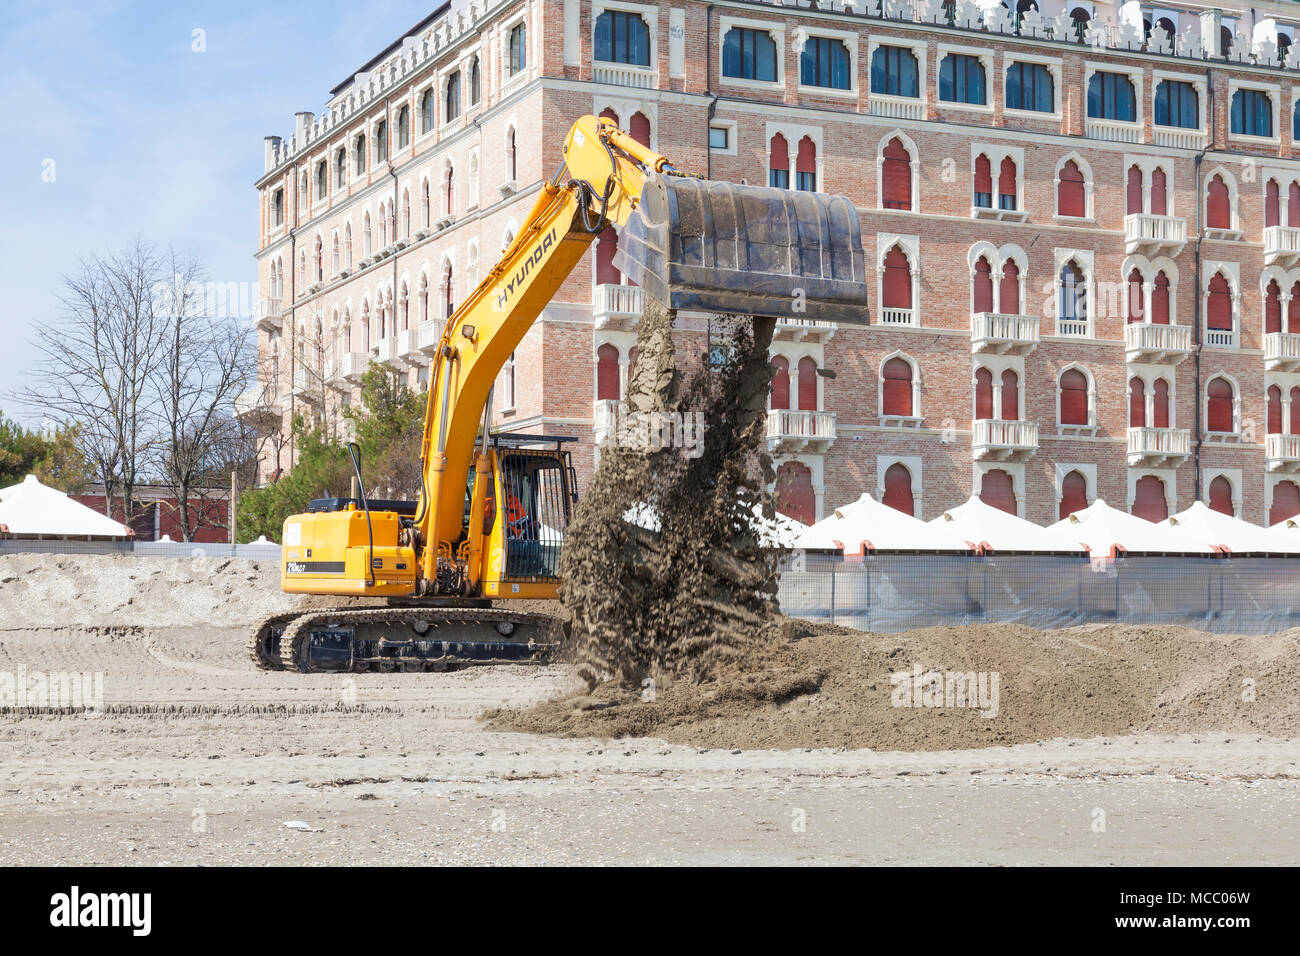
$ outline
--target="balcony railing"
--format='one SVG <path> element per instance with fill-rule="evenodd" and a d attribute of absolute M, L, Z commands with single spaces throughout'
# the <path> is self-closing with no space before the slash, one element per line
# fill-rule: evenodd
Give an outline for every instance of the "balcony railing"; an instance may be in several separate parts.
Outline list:
<path fill-rule="evenodd" d="M 1125 219 L 1125 233 L 1126 251 L 1130 254 L 1142 251 L 1152 255 L 1176 256 L 1186 244 L 1186 219 L 1179 217 L 1139 213 L 1127 215 Z"/>
<path fill-rule="evenodd" d="M 612 438 L 616 430 L 619 411 L 620 401 L 616 400 L 598 399 L 593 402 L 593 436 L 596 443 L 601 444 Z"/>
<path fill-rule="evenodd" d="M 1126 361 L 1136 363 L 1163 364 L 1178 364 L 1191 353 L 1191 327 L 1140 322 L 1128 324 L 1124 331 Z"/>
<path fill-rule="evenodd" d="M 838 323 L 831 321 L 785 317 L 777 319 L 773 335 L 774 341 L 807 341 L 824 343 L 832 337 L 838 329 Z"/>
<path fill-rule="evenodd" d="M 1271 434 L 1266 436 L 1266 466 L 1269 471 L 1286 471 L 1291 472 L 1300 471 L 1300 435 L 1290 434 Z"/>
<path fill-rule="evenodd" d="M 281 326 L 281 300 L 277 297 L 264 297 L 259 304 L 257 314 L 257 325 L 260 331 L 278 331 Z"/>
<path fill-rule="evenodd" d="M 1039 343 L 1039 316 L 983 312 L 971 314 L 971 353 L 983 353 L 1023 355 L 1033 351 Z"/>
<path fill-rule="evenodd" d="M 601 61 L 596 61 L 593 66 L 593 80 L 598 83 L 645 89 L 651 89 L 656 86 L 654 69 L 650 67 Z"/>
<path fill-rule="evenodd" d="M 1127 433 L 1127 456 L 1129 466 L 1162 467 L 1177 465 L 1190 454 L 1190 433 L 1189 429 L 1154 427 L 1129 427 Z"/>
<path fill-rule="evenodd" d="M 881 308 L 880 313 L 880 324 L 890 326 L 911 326 L 915 325 L 916 310 L 911 308 Z"/>
<path fill-rule="evenodd" d="M 1294 372 L 1300 370 L 1300 334 L 1279 332 L 1264 334 L 1264 365 L 1266 371 Z"/>
<path fill-rule="evenodd" d="M 375 358 L 381 363 L 400 369 L 405 367 L 405 363 L 400 358 L 401 349 L 400 342 L 401 335 L 395 334 L 390 334 L 378 341 Z"/>
<path fill-rule="evenodd" d="M 1133 122 L 1090 118 L 1086 122 L 1086 134 L 1089 138 L 1136 144 L 1141 142 L 1142 124 Z"/>
<path fill-rule="evenodd" d="M 1213 347 L 1235 348 L 1237 344 L 1237 334 L 1235 329 L 1207 329 L 1205 339 L 1206 344 Z"/>
<path fill-rule="evenodd" d="M 1204 130 L 1160 126 L 1156 125 L 1153 129 L 1154 144 L 1158 146 L 1198 150 L 1204 147 L 1206 135 Z"/>
<path fill-rule="evenodd" d="M 339 386 L 359 383 L 369 364 L 369 357 L 366 353 L 353 352 L 342 354 L 332 366 L 331 373 L 326 376 L 331 385 Z"/>
<path fill-rule="evenodd" d="M 412 324 L 408 328 L 397 333 L 399 357 L 412 366 L 426 365 L 430 362 L 428 356 L 421 351 L 420 333 L 422 325 L 430 325 L 434 323 L 427 322 Z"/>
<path fill-rule="evenodd" d="M 834 412 L 815 410 L 770 409 L 767 414 L 767 438 L 770 446 L 793 446 L 800 449 L 823 451 L 836 439 L 836 418 Z"/>
<path fill-rule="evenodd" d="M 1090 337 L 1090 324 L 1088 319 L 1057 319 L 1057 335 L 1061 337 Z"/>
<path fill-rule="evenodd" d="M 292 393 L 294 397 L 311 402 L 318 402 L 321 398 L 321 394 L 324 383 L 324 370 L 305 367 L 300 363 L 294 370 L 292 381 Z"/>
<path fill-rule="evenodd" d="M 643 310 L 644 304 L 644 292 L 639 286 L 607 283 L 603 283 L 593 287 L 592 309 L 594 322 L 597 329 L 630 329 L 634 327 Z"/>
<path fill-rule="evenodd" d="M 270 385 L 250 387 L 233 400 L 234 412 L 238 419 L 257 425 L 278 423 L 282 415 L 281 407 L 272 394 Z"/>
<path fill-rule="evenodd" d="M 1013 460 L 1027 458 L 1038 450 L 1038 426 L 1037 422 L 983 419 L 975 421 L 972 430 L 972 455 L 977 459 Z"/>
<path fill-rule="evenodd" d="M 1264 264 L 1267 266 L 1276 264 L 1289 267 L 1300 263 L 1300 228 L 1287 226 L 1272 226 L 1264 228 Z"/>
<path fill-rule="evenodd" d="M 905 119 L 924 119 L 924 102 L 921 98 L 906 97 L 871 93 L 869 97 L 869 110 L 871 115 L 883 117 Z"/>

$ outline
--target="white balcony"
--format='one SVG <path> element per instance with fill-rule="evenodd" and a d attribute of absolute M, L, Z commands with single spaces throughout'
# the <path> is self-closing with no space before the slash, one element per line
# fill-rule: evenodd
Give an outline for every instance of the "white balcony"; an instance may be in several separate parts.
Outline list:
<path fill-rule="evenodd" d="M 906 97 L 871 93 L 869 97 L 869 113 L 874 116 L 903 119 L 924 119 L 924 103 L 922 99 L 913 97 Z"/>
<path fill-rule="evenodd" d="M 1237 348 L 1237 334 L 1235 329 L 1207 329 L 1205 335 L 1205 344 L 1210 347 L 1227 348 Z"/>
<path fill-rule="evenodd" d="M 1127 431 L 1127 459 L 1129 467 L 1148 467 L 1153 468 L 1176 467 L 1190 455 L 1190 431 L 1186 428 L 1130 427 Z"/>
<path fill-rule="evenodd" d="M 309 368 L 299 364 L 294 370 L 292 381 L 292 395 L 301 400 L 315 403 L 321 401 L 324 382 L 323 371 Z"/>
<path fill-rule="evenodd" d="M 1300 228 L 1287 226 L 1272 226 L 1264 228 L 1264 266 L 1278 265 L 1287 268 L 1300 264 Z"/>
<path fill-rule="evenodd" d="M 1278 332 L 1274 333 L 1266 333 L 1264 337 L 1264 366 L 1266 371 L 1289 372 L 1300 371 L 1300 334 Z"/>
<path fill-rule="evenodd" d="M 1153 129 L 1154 144 L 1158 146 L 1199 150 L 1205 146 L 1206 134 L 1204 130 L 1175 127 L 1168 127 L 1156 125 Z"/>
<path fill-rule="evenodd" d="M 652 67 L 601 61 L 595 61 L 593 65 L 593 80 L 597 83 L 629 87 L 640 89 L 654 89 L 656 85 L 655 71 Z"/>
<path fill-rule="evenodd" d="M 1176 256 L 1186 244 L 1186 219 L 1178 217 L 1148 214 L 1130 214 L 1125 217 L 1125 236 L 1126 252 L 1131 254 L 1140 252 L 1149 256 Z"/>
<path fill-rule="evenodd" d="M 374 350 L 375 360 L 396 370 L 403 370 L 407 369 L 407 363 L 401 357 L 402 347 L 400 342 L 401 338 L 400 334 L 390 334 L 381 339 Z"/>
<path fill-rule="evenodd" d="M 1078 318 L 1069 319 L 1057 318 L 1057 333 L 1058 337 L 1081 338 L 1091 338 L 1090 323 L 1087 319 Z"/>
<path fill-rule="evenodd" d="M 257 328 L 262 331 L 278 331 L 281 326 L 281 300 L 277 298 L 265 297 L 260 301 L 257 312 Z"/>
<path fill-rule="evenodd" d="M 1038 316 L 982 312 L 971 314 L 971 353 L 1025 355 L 1033 351 L 1039 343 L 1039 320 Z"/>
<path fill-rule="evenodd" d="M 420 340 L 421 324 L 416 323 L 397 333 L 397 338 L 399 357 L 411 367 L 424 366 L 430 363 L 429 357 L 421 351 L 421 344 Z M 426 322 L 422 325 L 430 325 L 434 323 Z"/>
<path fill-rule="evenodd" d="M 601 445 L 612 439 L 617 428 L 618 408 L 621 403 L 617 400 L 594 400 L 593 405 L 593 436 L 596 444 Z"/>
<path fill-rule="evenodd" d="M 364 353 L 354 353 L 343 353 L 337 360 L 332 362 L 327 366 L 326 377 L 327 384 L 336 389 L 343 390 L 360 383 L 361 378 L 369 364 L 369 356 Z"/>
<path fill-rule="evenodd" d="M 1086 121 L 1086 135 L 1090 138 L 1125 143 L 1136 144 L 1141 142 L 1142 124 L 1135 122 L 1089 118 Z"/>
<path fill-rule="evenodd" d="M 802 452 L 821 453 L 826 451 L 836 438 L 836 420 L 834 412 L 808 410 L 772 409 L 767 412 L 767 438 L 770 451 Z"/>
<path fill-rule="evenodd" d="M 268 386 L 253 386 L 234 398 L 233 404 L 235 416 L 240 420 L 252 425 L 261 431 L 277 425 L 281 422 L 282 410 L 278 402 Z"/>
<path fill-rule="evenodd" d="M 916 310 L 911 308 L 881 308 L 880 313 L 880 319 L 879 324 L 886 326 L 916 326 Z"/>
<path fill-rule="evenodd" d="M 830 340 L 838 329 L 838 324 L 831 321 L 785 317 L 777 318 L 773 334 L 773 341 L 806 342 L 824 344 Z"/>
<path fill-rule="evenodd" d="M 1288 434 L 1272 434 L 1266 436 L 1266 466 L 1268 471 L 1277 472 L 1300 472 L 1300 435 Z"/>
<path fill-rule="evenodd" d="M 629 330 L 634 328 L 643 310 L 644 302 L 644 292 L 639 286 L 616 284 L 600 284 L 593 287 L 592 311 L 596 330 Z"/>
<path fill-rule="evenodd" d="M 431 357 L 435 354 L 440 346 L 445 325 L 443 321 L 430 318 L 415 326 L 416 346 L 424 356 Z"/>
<path fill-rule="evenodd" d="M 1020 461 L 1032 456 L 1039 449 L 1038 426 L 1036 422 L 985 419 L 974 421 L 972 432 L 972 456 L 978 460 Z"/>
<path fill-rule="evenodd" d="M 1125 325 L 1125 359 L 1129 363 L 1178 365 L 1192 352 L 1191 327 L 1140 322 Z"/>

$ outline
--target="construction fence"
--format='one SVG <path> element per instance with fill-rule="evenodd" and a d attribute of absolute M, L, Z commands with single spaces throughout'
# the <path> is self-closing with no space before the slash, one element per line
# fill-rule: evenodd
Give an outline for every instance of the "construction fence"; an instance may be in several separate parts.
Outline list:
<path fill-rule="evenodd" d="M 1300 557 L 1125 557 L 1095 560 L 1055 555 L 970 556 L 934 554 L 878 554 L 857 558 L 795 551 L 781 556 L 778 597 L 783 611 L 790 616 L 879 632 L 895 632 L 924 626 L 1012 622 L 1043 629 L 1098 622 L 1175 624 L 1217 633 L 1268 634 L 1300 625 Z"/>
<path fill-rule="evenodd" d="M 144 557 L 235 557 L 278 562 L 281 551 L 278 544 L 264 541 L 242 544 L 157 541 L 49 539 L 0 538 L 0 555 L 26 553 L 79 554 L 120 554 Z"/>

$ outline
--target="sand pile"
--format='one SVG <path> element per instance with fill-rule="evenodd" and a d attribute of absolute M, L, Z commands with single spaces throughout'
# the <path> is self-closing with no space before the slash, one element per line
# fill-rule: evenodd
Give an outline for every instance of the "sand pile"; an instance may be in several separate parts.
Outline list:
<path fill-rule="evenodd" d="M 767 354 L 774 321 L 741 317 L 717 321 L 729 347 L 726 361 L 711 368 L 702 363 L 683 373 L 671 340 L 673 313 L 649 299 L 639 325 L 636 357 L 629 379 L 624 430 L 604 451 L 591 485 L 567 531 L 561 565 L 562 599 L 571 620 L 570 652 L 593 687 L 605 675 L 622 687 L 639 687 L 644 679 L 698 681 L 759 652 L 756 646 L 779 640 L 770 627 L 774 612 L 774 570 L 748 520 L 756 505 L 772 514 L 763 489 L 771 477 L 771 465 L 764 452 L 766 396 L 771 373 Z M 645 502 L 657 518 L 657 529 L 648 531 L 623 519 L 627 509 Z M 637 442 L 638 424 L 648 425 L 672 443 Z M 684 433 L 703 422 L 704 435 Z"/>
<path fill-rule="evenodd" d="M 929 628 L 889 636 L 785 621 L 790 641 L 769 645 L 761 657 L 720 669 L 704 684 L 676 683 L 651 695 L 604 684 L 593 693 L 551 701 L 526 711 L 495 711 L 490 716 L 492 728 L 581 737 L 649 736 L 706 748 L 868 748 L 878 750 L 942 750 L 1017 744 L 1059 737 L 1082 738 L 1138 732 L 1177 733 L 1221 732 L 1300 736 L 1300 629 L 1270 636 L 1222 636 L 1166 626 L 1093 625 L 1056 631 L 1039 631 L 1016 625 Z M 930 693 L 929 673 L 937 673 L 946 692 L 949 675 L 975 675 L 976 699 L 963 706 Z"/>
<path fill-rule="evenodd" d="M 126 555 L 15 554 L 0 557 L 0 629 L 122 625 L 159 626 L 242 626 L 295 606 L 297 598 L 280 592 L 277 562 L 224 558 L 141 557 Z"/>

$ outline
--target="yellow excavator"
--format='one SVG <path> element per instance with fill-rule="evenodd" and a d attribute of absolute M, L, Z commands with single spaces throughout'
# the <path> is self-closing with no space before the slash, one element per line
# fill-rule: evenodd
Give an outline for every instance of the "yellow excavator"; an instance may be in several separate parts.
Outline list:
<path fill-rule="evenodd" d="M 491 433 L 491 389 L 505 362 L 596 238 L 611 223 L 619 231 L 615 267 L 670 309 L 867 323 L 867 290 L 857 210 L 846 197 L 707 180 L 682 172 L 607 119 L 587 115 L 575 122 L 565 141 L 563 166 L 541 190 L 518 234 L 486 277 L 447 321 L 432 365 L 422 447 L 422 488 L 417 502 L 368 499 L 355 446 L 349 448 L 356 480 L 353 497 L 320 499 L 282 526 L 282 589 L 293 594 L 384 599 L 275 615 L 253 629 L 248 652 L 259 668 L 301 671 L 436 670 L 467 664 L 538 660 L 551 645 L 551 618 L 518 607 L 520 601 L 556 598 L 560 548 L 576 498 L 576 477 L 564 437 Z"/>

